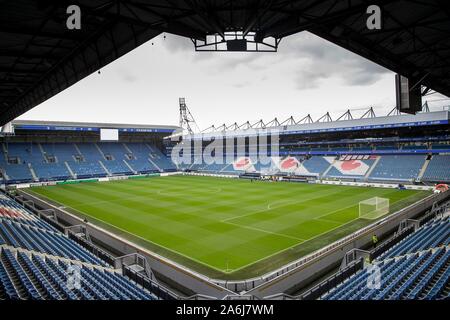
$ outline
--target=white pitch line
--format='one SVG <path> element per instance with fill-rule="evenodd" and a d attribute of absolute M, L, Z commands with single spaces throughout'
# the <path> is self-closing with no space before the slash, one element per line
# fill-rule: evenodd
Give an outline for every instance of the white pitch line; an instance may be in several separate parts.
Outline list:
<path fill-rule="evenodd" d="M 158 190 L 157 194 L 165 196 L 179 196 L 180 194 L 183 195 L 185 194 L 186 190 L 181 190 L 177 192 L 172 192 L 165 190 Z M 211 192 L 206 192 L 209 194 L 213 194 L 220 193 L 222 190 L 222 188 L 218 187 L 217 188 L 213 188 Z"/>
<path fill-rule="evenodd" d="M 279 203 L 283 204 L 282 205 L 291 203 L 291 204 L 296 202 L 297 201 L 289 200 L 279 200 L 281 201 L 276 201 L 272 202 L 267 205 L 267 210 L 271 210 L 272 209 L 272 205 Z"/>
<path fill-rule="evenodd" d="M 221 222 L 234 225 L 240 227 L 249 229 L 257 231 L 263 232 L 280 236 L 295 239 L 304 242 L 311 240 L 312 238 L 307 239 L 299 238 L 294 236 L 290 236 L 285 234 L 278 233 L 266 230 L 238 224 L 227 221 L 221 221 Z M 323 214 L 311 219 L 306 220 L 308 221 L 315 220 L 321 220 L 325 221 L 324 219 L 320 219 L 320 218 L 351 207 L 355 206 L 356 205 L 351 205 L 346 207 L 345 207 Z M 346 224 L 347 222 L 343 224 L 341 223 L 343 222 L 329 220 L 329 222 L 332 222 L 340 224 L 339 225 L 320 234 L 319 235 L 329 232 L 337 228 Z M 355 220 L 359 218 L 355 218 L 355 219 L 348 221 L 350 222 Z"/>
<path fill-rule="evenodd" d="M 269 203 L 265 209 L 263 209 L 251 212 L 241 215 L 228 218 L 219 221 L 222 222 L 228 222 L 228 221 L 244 217 L 263 212 L 270 210 L 269 206 L 274 203 L 280 202 L 280 199 L 279 201 L 275 201 L 271 203 Z M 323 194 L 320 194 L 320 195 L 304 199 L 298 201 L 286 200 L 284 201 L 289 201 L 289 204 L 298 204 L 323 197 Z M 339 192 L 334 192 L 337 193 Z"/>
<path fill-rule="evenodd" d="M 78 215 L 87 216 L 94 219 L 94 225 L 100 228 L 104 228 L 103 227 L 95 223 L 95 219 L 96 220 L 109 226 L 113 228 L 121 231 L 133 237 L 138 238 L 142 240 L 152 244 L 158 247 L 162 248 L 186 258 L 217 271 L 222 272 L 226 272 L 222 269 L 220 269 L 209 264 L 201 261 L 197 259 L 170 248 L 134 233 L 131 232 L 97 217 L 85 212 L 80 211 L 75 208 L 70 206 L 65 207 L 71 209 L 75 212 L 68 212 L 71 214 L 75 215 L 80 218 L 80 216 Z M 110 232 L 119 238 L 123 238 L 121 235 L 117 235 L 112 230 L 104 229 L 108 232 Z M 155 253 L 155 251 L 144 246 L 144 249 L 156 254 L 161 254 L 159 253 Z M 129 239 L 124 240 L 129 241 L 134 244 L 139 246 L 139 244 Z M 183 263 L 178 262 L 170 258 L 166 258 L 182 265 Z M 43 197 L 49 200 L 49 198 Z M 165 257 L 162 253 L 161 255 Z"/>
<path fill-rule="evenodd" d="M 302 241 L 307 241 L 304 239 L 300 238 L 283 234 L 278 233 L 257 228 L 249 226 L 245 226 L 237 224 L 230 222 L 225 222 L 225 223 L 236 226 L 242 228 L 248 229 L 261 232 L 270 234 L 282 237 L 290 238 L 295 240 Z"/>
<path fill-rule="evenodd" d="M 256 260 L 253 262 L 235 269 L 233 272 L 236 272 L 259 262 L 277 255 L 294 248 L 297 246 L 302 245 L 306 242 L 308 242 L 312 240 L 325 234 L 335 230 L 343 226 L 353 222 L 359 219 L 360 218 L 355 218 L 355 219 L 348 221 L 348 222 L 323 232 L 311 238 L 307 239 L 300 243 L 295 244 L 286 248 L 280 250 L 260 259 Z M 315 250 L 311 251 L 314 252 Z"/>
<path fill-rule="evenodd" d="M 234 273 L 259 262 L 277 255 L 296 247 L 297 246 L 302 245 L 306 242 L 308 242 L 328 233 L 354 222 L 360 219 L 359 217 L 356 218 L 348 221 L 335 227 L 334 227 L 314 236 L 311 238 L 304 240 L 302 243 L 296 244 L 280 250 L 260 259 L 254 261 L 238 268 L 234 269 Z M 401 200 L 393 202 L 392 204 L 394 204 L 402 201 L 404 199 L 401 199 Z M 407 196 L 409 197 L 403 198 L 406 199 L 412 196 Z M 337 211 L 339 210 L 335 210 L 335 212 Z M 311 253 L 315 251 L 315 250 L 311 252 Z"/>
<path fill-rule="evenodd" d="M 103 204 L 125 201 L 130 200 L 137 200 L 141 199 L 146 200 L 153 199 L 151 196 L 155 194 L 162 195 L 171 196 L 171 194 L 164 194 L 161 189 L 156 192 L 152 191 L 153 192 L 146 193 L 143 195 L 139 195 L 126 197 L 122 197 L 118 199 L 104 200 L 95 201 L 91 202 L 83 203 L 79 205 L 74 205 L 77 207 L 82 207 Z M 222 191 L 222 188 L 214 188 L 217 189 L 213 191 L 208 194 L 213 194 L 218 193 Z M 186 192 L 184 191 L 180 191 L 180 193 L 182 192 Z M 175 204 L 172 206 L 176 206 Z"/>

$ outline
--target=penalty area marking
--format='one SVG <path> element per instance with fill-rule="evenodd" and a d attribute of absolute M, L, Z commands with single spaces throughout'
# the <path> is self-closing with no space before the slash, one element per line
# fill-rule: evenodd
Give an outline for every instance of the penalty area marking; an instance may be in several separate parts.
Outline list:
<path fill-rule="evenodd" d="M 245 226 L 227 221 L 221 221 L 221 222 L 237 226 L 239 227 L 267 233 L 279 236 L 288 238 L 295 239 L 301 242 L 287 248 L 281 250 L 273 254 L 274 255 L 285 251 L 303 243 L 311 240 L 317 237 L 332 231 L 358 219 L 356 218 L 343 223 L 338 221 L 329 220 L 327 221 L 332 222 L 340 224 L 336 226 L 310 238 L 306 239 L 301 238 L 284 234 L 282 234 L 262 229 L 249 226 Z M 325 216 L 356 206 L 351 204 L 350 206 L 344 207 L 318 216 L 312 219 L 305 221 L 311 221 L 316 220 L 318 221 L 327 219 L 320 219 Z M 265 257 L 261 259 L 254 262 L 254 263 L 266 259 Z M 236 271 L 242 268 L 244 268 L 240 266 Z M 252 264 L 247 264 L 250 265 Z"/>
<path fill-rule="evenodd" d="M 64 210 L 69 214 L 74 215 L 81 219 L 79 215 L 86 216 L 105 224 L 113 228 L 121 231 L 133 237 L 138 238 L 144 241 L 171 252 L 179 255 L 185 258 L 193 261 L 217 271 L 227 273 L 224 269 L 217 268 L 205 262 L 203 262 L 195 258 L 182 253 L 176 250 L 172 249 L 136 234 L 122 228 L 104 220 L 94 216 L 90 214 L 70 206 L 66 206 L 65 208 L 72 209 L 73 212 Z M 178 262 L 170 258 L 168 258 L 163 254 L 158 253 L 151 249 L 145 247 L 141 247 L 146 250 L 157 255 L 160 255 L 167 259 L 173 263 L 181 265 L 185 267 L 183 263 Z M 32 194 L 26 193 L 34 197 L 36 197 L 50 205 L 53 206 L 52 203 L 45 201 L 42 197 L 48 200 L 57 202 L 56 200 L 52 200 L 42 195 L 36 196 Z M 134 241 L 125 238 L 124 240 L 130 242 L 139 247 L 142 246 Z M 121 235 L 116 234 L 112 231 L 105 229 L 106 232 L 110 232 L 116 237 L 121 238 Z M 102 226 L 95 224 L 96 227 L 102 229 Z M 233 271 L 236 269 L 232 269 Z"/>
<path fill-rule="evenodd" d="M 357 220 L 362 219 L 358 217 L 356 218 L 348 221 L 330 229 L 308 239 L 307 239 L 303 242 L 296 244 L 295 244 L 284 249 L 278 251 L 268 256 L 254 261 L 236 269 L 232 272 L 237 272 L 245 268 L 253 265 L 259 262 L 277 255 L 289 250 L 291 250 L 298 246 L 315 239 L 328 233 L 345 226 L 351 223 L 353 223 Z M 403 202 L 403 200 L 408 199 L 414 195 L 411 195 L 405 198 L 392 202 L 392 204 Z M 315 219 L 321 218 L 320 217 L 328 215 L 344 209 L 346 209 L 341 207 L 341 209 L 330 212 L 324 215 L 319 216 Z M 288 265 L 292 263 L 297 260 L 294 260 L 288 263 Z M 318 250 L 316 249 L 317 250 L 313 250 L 310 254 Z M 347 208 L 352 207 L 352 206 L 348 206 Z M 302 256 L 305 257 L 309 254 Z"/>
<path fill-rule="evenodd" d="M 236 219 L 241 218 L 259 213 L 265 212 L 273 209 L 271 205 L 278 203 L 281 201 L 289 202 L 281 205 L 279 206 L 281 207 L 285 205 L 292 204 L 298 204 L 321 198 L 323 197 L 323 194 L 322 194 L 312 197 L 305 198 L 297 201 L 289 200 L 280 200 L 269 203 L 264 209 L 254 211 L 241 215 L 228 218 L 219 221 L 222 222 L 227 222 Z"/>
<path fill-rule="evenodd" d="M 74 214 L 78 213 L 85 216 L 88 216 L 115 229 L 117 229 L 127 234 L 145 241 L 174 253 L 217 271 L 227 274 L 240 270 L 255 263 L 271 257 L 275 255 L 295 247 L 295 246 L 299 245 L 304 241 L 309 241 L 300 238 L 292 237 L 287 235 L 277 234 L 269 231 L 263 230 L 255 230 L 260 232 L 271 233 L 280 236 L 294 239 L 300 242 L 288 247 L 275 252 L 269 255 L 256 260 L 238 268 L 234 269 L 230 269 L 226 270 L 215 267 L 205 262 L 203 262 L 193 257 L 184 254 L 148 239 L 124 229 L 111 223 L 80 210 L 70 206 L 64 207 L 71 209 L 75 212 L 69 212 L 70 214 Z M 247 228 L 237 224 L 236 226 L 243 228 Z M 137 245 L 139 245 L 131 240 L 127 240 Z M 155 252 L 151 249 L 145 248 L 151 252 Z M 170 261 L 177 262 L 169 258 L 166 258 Z M 38 196 L 48 199 L 48 198 L 42 195 Z M 183 263 L 179 263 L 179 264 L 184 266 Z M 115 236 L 120 237 L 116 233 Z M 232 223 L 227 222 L 230 224 L 235 225 Z"/>

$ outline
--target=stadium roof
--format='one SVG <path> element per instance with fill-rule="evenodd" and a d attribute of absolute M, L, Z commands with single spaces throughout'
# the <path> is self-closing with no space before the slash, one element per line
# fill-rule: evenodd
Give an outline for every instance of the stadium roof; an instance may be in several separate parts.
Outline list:
<path fill-rule="evenodd" d="M 344 132 L 364 130 L 401 128 L 408 127 L 420 127 L 438 125 L 446 125 L 450 123 L 450 111 L 434 111 L 436 112 L 419 113 L 415 115 L 404 114 L 367 118 L 343 120 L 324 122 L 303 123 L 292 125 L 284 125 L 262 128 L 254 128 L 212 132 L 189 135 L 185 135 L 184 139 L 191 139 L 195 140 L 200 139 L 210 139 L 222 136 L 233 137 L 243 137 L 256 135 L 279 134 L 277 135 L 328 133 L 335 132 Z"/>
<path fill-rule="evenodd" d="M 15 129 L 38 130 L 50 130 L 73 131 L 84 131 L 80 128 L 87 129 L 97 129 L 101 128 L 122 129 L 121 131 L 140 132 L 172 132 L 178 129 L 180 127 L 167 125 L 153 125 L 131 124 L 96 123 L 80 122 L 45 121 L 25 120 L 13 120 L 12 125 Z"/>
<path fill-rule="evenodd" d="M 222 0 L 122 0 L 117 1 L 97 0 L 45 0 L 37 1 L 16 0 L 0 2 L 0 125 L 4 124 L 75 83 L 162 32 L 167 32 L 203 41 L 207 35 L 215 34 L 222 35 L 228 31 L 256 32 L 255 39 L 270 37 L 278 39 L 306 30 L 337 44 L 385 67 L 422 83 L 426 86 L 450 97 L 450 2 L 443 0 L 411 1 L 350 0 L 346 1 L 330 0 L 269 0 L 265 1 L 247 0 L 226 1 Z M 383 28 L 371 31 L 366 28 L 367 6 L 377 4 L 382 8 Z M 65 27 L 67 16 L 66 7 L 74 3 L 80 5 L 82 14 L 81 30 L 69 30 Z"/>

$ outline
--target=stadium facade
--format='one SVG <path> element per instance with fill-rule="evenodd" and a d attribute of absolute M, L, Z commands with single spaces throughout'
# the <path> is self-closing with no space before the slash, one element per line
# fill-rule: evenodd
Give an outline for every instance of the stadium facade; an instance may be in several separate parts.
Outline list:
<path fill-rule="evenodd" d="M 197 171 L 236 174 L 236 172 L 264 174 L 268 172 L 298 178 L 316 178 L 362 181 L 386 181 L 408 183 L 428 183 L 449 181 L 448 170 L 437 163 L 448 163 L 448 139 L 449 111 L 440 111 L 408 115 L 395 115 L 380 117 L 321 122 L 316 122 L 259 128 L 238 129 L 231 131 L 217 131 L 185 136 L 181 146 L 176 144 L 168 149 L 172 154 L 172 159 L 178 159 L 183 169 Z M 201 155 L 208 156 L 207 148 L 213 143 L 221 155 L 215 155 L 210 163 L 203 161 Z M 190 153 L 191 157 L 176 157 L 182 152 Z M 272 157 L 272 161 L 259 161 L 262 156 Z M 264 144 L 259 142 L 263 138 Z"/>
<path fill-rule="evenodd" d="M 350 179 L 364 181 L 385 181 L 409 183 L 429 183 L 448 182 L 450 178 L 447 168 L 450 147 L 448 131 L 450 111 L 439 111 L 407 115 L 402 115 L 286 125 L 280 126 L 219 131 L 183 136 L 181 143 L 170 137 L 180 128 L 173 126 L 162 126 L 115 124 L 20 121 L 13 121 L 14 135 L 4 136 L 2 146 L 2 176 L 7 183 L 47 181 L 119 175 L 129 175 L 182 170 L 228 174 L 259 173 L 269 172 L 289 176 L 334 179 Z M 117 129 L 121 142 L 101 142 L 99 134 L 101 129 Z M 218 152 L 206 163 L 208 147 L 214 142 Z M 270 161 L 258 159 L 263 156 L 271 157 Z M 395 163 L 402 170 L 395 170 Z"/>

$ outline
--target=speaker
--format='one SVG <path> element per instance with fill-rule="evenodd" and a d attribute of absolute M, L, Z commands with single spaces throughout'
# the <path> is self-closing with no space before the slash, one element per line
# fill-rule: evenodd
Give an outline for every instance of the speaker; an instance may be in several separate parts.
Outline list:
<path fill-rule="evenodd" d="M 415 84 L 407 78 L 396 73 L 395 81 L 396 91 L 396 105 L 400 112 L 412 114 L 416 114 L 422 110 L 422 104 L 421 85 L 419 84 L 413 88 L 411 87 Z"/>
<path fill-rule="evenodd" d="M 228 40 L 226 41 L 227 45 L 227 50 L 230 51 L 247 51 L 247 40 L 243 39 L 234 39 L 232 40 Z"/>

